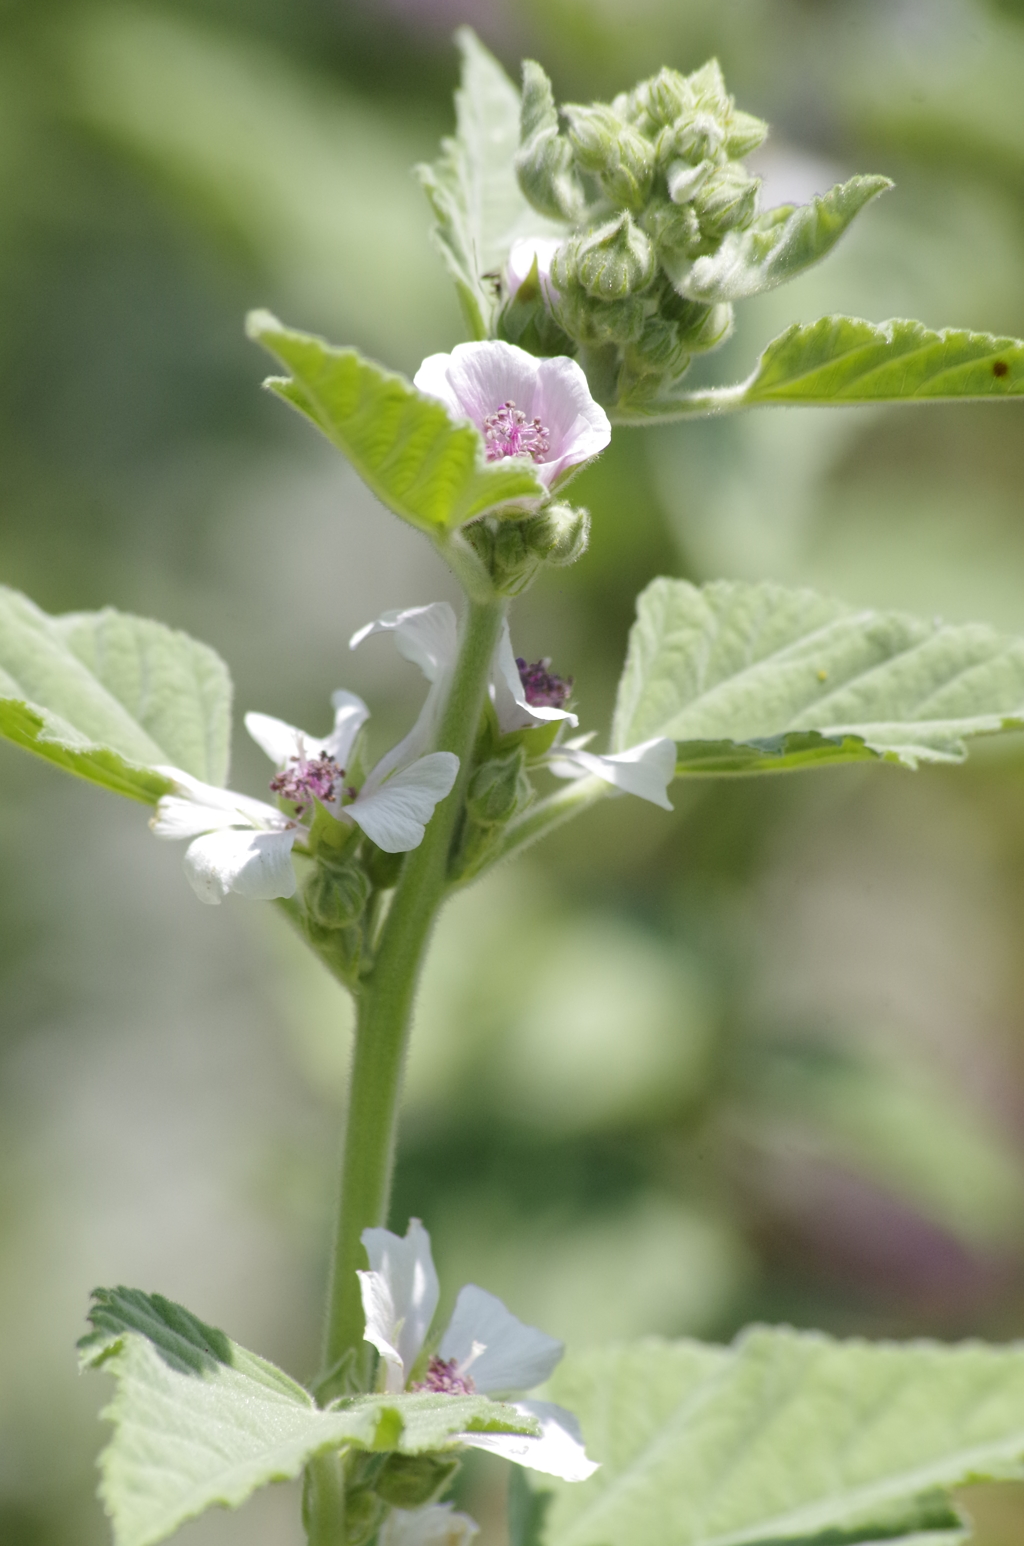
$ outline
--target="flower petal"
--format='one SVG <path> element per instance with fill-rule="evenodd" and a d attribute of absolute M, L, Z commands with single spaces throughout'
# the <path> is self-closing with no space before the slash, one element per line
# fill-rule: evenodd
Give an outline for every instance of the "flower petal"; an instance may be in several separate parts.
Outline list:
<path fill-rule="evenodd" d="M 550 271 L 553 258 L 563 240 L 557 237 L 527 237 L 517 239 L 513 242 L 508 256 L 506 268 L 506 287 L 508 298 L 512 299 L 529 276 L 536 260 L 541 293 L 549 306 L 559 295 L 551 281 Z"/>
<path fill-rule="evenodd" d="M 459 759 L 453 753 L 437 752 L 424 756 L 393 774 L 380 786 L 365 792 L 384 764 L 378 764 L 354 803 L 344 808 L 341 814 L 356 822 L 373 841 L 386 852 L 405 852 L 418 846 L 424 837 L 425 825 L 430 819 L 438 802 L 451 791 L 458 773 Z"/>
<path fill-rule="evenodd" d="M 469 1515 L 453 1511 L 452 1503 L 430 1504 L 417 1510 L 393 1509 L 386 1519 L 377 1538 L 379 1546 L 464 1546 L 479 1533 L 479 1528 Z"/>
<path fill-rule="evenodd" d="M 358 695 L 340 689 L 332 693 L 331 701 L 335 712 L 334 727 L 324 743 L 324 749 L 340 766 L 345 767 L 358 733 L 371 715 L 366 703 Z"/>
<path fill-rule="evenodd" d="M 515 1402 L 516 1410 L 538 1418 L 542 1433 L 536 1437 L 507 1434 L 464 1434 L 460 1439 L 466 1446 L 489 1451 L 526 1467 L 559 1477 L 568 1482 L 585 1481 L 600 1467 L 587 1457 L 578 1423 L 571 1413 L 551 1403 L 536 1401 Z"/>
<path fill-rule="evenodd" d="M 149 826 L 160 838 L 181 839 L 229 827 L 250 827 L 259 830 L 283 830 L 291 825 L 288 818 L 273 806 L 233 791 L 204 783 L 181 770 L 170 766 L 158 766 L 156 771 L 173 780 L 176 786 L 176 792 L 161 797 Z"/>
<path fill-rule="evenodd" d="M 578 717 L 570 711 L 549 707 L 528 705 L 511 643 L 508 624 L 505 620 L 495 651 L 491 668 L 491 693 L 501 732 L 505 734 L 558 720 L 565 720 L 574 727 L 578 724 Z"/>
<path fill-rule="evenodd" d="M 550 449 L 548 460 L 538 465 L 537 471 L 547 487 L 552 487 L 568 470 L 596 457 L 611 441 L 611 425 L 606 413 L 592 398 L 586 376 L 577 362 L 564 355 L 538 360 L 538 383 L 531 416 L 537 415 L 549 431 Z"/>
<path fill-rule="evenodd" d="M 413 384 L 417 390 L 425 395 L 439 400 L 454 418 L 461 419 L 467 416 L 466 411 L 457 397 L 448 380 L 448 368 L 452 355 L 445 353 L 436 353 L 423 360 L 413 379 Z"/>
<path fill-rule="evenodd" d="M 622 792 L 635 795 L 668 810 L 674 809 L 667 796 L 667 787 L 675 775 L 676 750 L 674 741 L 661 737 L 642 743 L 621 753 L 601 756 L 578 748 L 562 747 L 547 765 L 558 778 L 577 778 L 588 772 L 595 775 Z"/>
<path fill-rule="evenodd" d="M 486 1393 L 531 1389 L 547 1378 L 563 1355 L 565 1345 L 537 1329 L 520 1322 L 497 1297 L 471 1283 L 460 1291 L 452 1317 L 439 1348 L 440 1357 L 466 1366 L 477 1390 Z"/>
<path fill-rule="evenodd" d="M 388 1362 L 388 1390 L 402 1390 L 421 1349 L 437 1307 L 439 1287 L 431 1252 L 429 1235 L 418 1219 L 410 1219 L 405 1238 L 381 1228 L 364 1229 L 361 1238 L 370 1262 L 371 1272 L 359 1272 L 366 1325 L 365 1339 L 373 1343 Z M 400 1372 L 401 1377 L 397 1385 L 390 1382 Z"/>
<path fill-rule="evenodd" d="M 457 651 L 457 625 L 454 611 L 446 601 L 420 607 L 390 611 L 357 631 L 350 639 L 350 648 L 354 649 L 366 638 L 381 631 L 394 633 L 396 645 L 403 658 L 419 666 L 429 681 L 433 682 L 454 665 Z"/>
<path fill-rule="evenodd" d="M 220 903 L 230 890 L 253 900 L 267 900 L 294 895 L 297 883 L 290 854 L 298 829 L 271 832 L 233 828 L 208 832 L 193 841 L 185 854 L 184 865 L 186 876 L 200 900 L 213 904 Z"/>
<path fill-rule="evenodd" d="M 274 717 L 256 712 L 248 712 L 244 717 L 245 728 L 251 737 L 260 747 L 277 768 L 284 769 L 292 758 L 304 755 L 311 758 L 320 757 L 324 744 L 305 732 Z"/>

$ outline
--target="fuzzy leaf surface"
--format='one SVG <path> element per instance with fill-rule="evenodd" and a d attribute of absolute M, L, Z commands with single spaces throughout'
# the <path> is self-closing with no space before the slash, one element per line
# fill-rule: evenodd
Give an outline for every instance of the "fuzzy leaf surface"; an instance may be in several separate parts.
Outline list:
<path fill-rule="evenodd" d="M 514 236 L 548 227 L 530 208 L 520 190 L 512 167 L 520 136 L 520 94 L 496 60 L 467 26 L 455 34 L 462 58 L 461 82 L 455 95 L 456 134 L 442 142 L 442 154 L 435 163 L 416 168 L 435 215 L 434 240 L 455 282 L 472 335 L 479 340 L 491 335 L 498 296 L 496 280 L 484 276 L 500 274 Z"/>
<path fill-rule="evenodd" d="M 684 581 L 660 578 L 640 595 L 612 727 L 614 749 L 621 750 L 660 735 L 677 741 L 680 773 L 754 773 L 829 762 L 882 759 L 913 767 L 927 761 L 959 762 L 966 755 L 965 738 L 1024 726 L 1024 639 L 1000 634 L 983 624 L 947 625 L 902 614 L 858 609 L 808 590 L 791 590 L 772 583 L 716 582 L 699 588 Z"/>
<path fill-rule="evenodd" d="M 895 319 L 878 324 L 845 316 L 826 316 L 810 324 L 795 323 L 765 348 L 751 377 L 735 386 L 688 393 L 614 411 L 614 423 L 659 423 L 771 405 L 832 406 L 889 402 L 1010 399 L 1024 397 L 1024 340 L 956 329 L 931 330 L 918 321 Z"/>
<path fill-rule="evenodd" d="M 283 327 L 269 312 L 253 312 L 248 319 L 248 331 L 292 373 L 288 379 L 270 378 L 266 385 L 308 418 L 342 451 L 377 497 L 398 516 L 432 535 L 438 536 L 498 506 L 542 499 L 546 492 L 528 460 L 487 463 L 482 437 L 469 421 L 453 421 L 440 403 L 419 393 L 407 379 L 362 357 L 356 349 L 332 347 L 317 337 Z"/>
<path fill-rule="evenodd" d="M 686 297 L 709 304 L 738 301 L 783 284 L 825 257 L 861 210 L 873 199 L 893 185 L 888 178 L 879 176 L 856 176 L 805 205 L 797 206 L 784 218 L 726 235 L 716 254 L 698 258 L 676 282 L 676 288 Z M 779 215 L 780 211 L 768 211 L 769 217 Z"/>
<path fill-rule="evenodd" d="M 629 1546 L 649 1541 L 665 1546 L 842 1546 L 881 1541 L 949 1546 L 965 1537 L 964 1525 L 949 1499 L 949 1490 L 970 1481 L 1020 1476 L 1024 1457 L 1024 1345 L 848 1342 L 784 1329 L 752 1328 L 727 1349 L 655 1340 L 567 1357 L 548 1386 L 552 1398 L 575 1412 L 600 1470 L 584 1485 L 550 1484 L 553 1495 L 542 1531 L 543 1546 Z"/>
<path fill-rule="evenodd" d="M 367 1450 L 397 1450 L 409 1454 L 451 1447 L 464 1432 L 530 1432 L 532 1423 L 515 1410 L 481 1396 L 450 1397 L 428 1393 L 359 1396 L 320 1410 L 304 1389 L 274 1365 L 244 1349 L 181 1307 L 159 1296 L 120 1288 L 96 1291 L 90 1318 L 94 1330 L 80 1342 L 83 1368 L 102 1368 L 115 1375 L 116 1393 L 103 1415 L 114 1424 L 114 1433 L 100 1460 L 101 1496 L 113 1523 L 115 1546 L 152 1546 L 213 1505 L 236 1507 L 264 1484 L 297 1476 L 311 1457 L 324 1450 L 349 1446 Z"/>
<path fill-rule="evenodd" d="M 50 617 L 20 592 L 0 587 L 0 735 L 69 771 L 141 802 L 154 803 L 171 785 L 152 769 L 159 764 L 172 764 L 211 784 L 223 784 L 227 776 L 230 732 L 231 682 L 225 665 L 211 648 L 159 623 L 112 610 Z"/>

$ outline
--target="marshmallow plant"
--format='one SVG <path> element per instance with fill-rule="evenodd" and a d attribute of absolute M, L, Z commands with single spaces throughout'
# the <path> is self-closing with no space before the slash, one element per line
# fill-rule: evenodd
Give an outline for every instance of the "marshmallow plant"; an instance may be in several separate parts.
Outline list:
<path fill-rule="evenodd" d="M 282 367 L 267 386 L 339 448 L 389 512 L 415 529 L 447 562 L 466 594 L 461 615 L 435 601 L 366 622 L 351 645 L 384 633 L 429 684 L 416 723 L 374 763 L 366 756 L 367 705 L 344 689 L 333 695 L 334 726 L 313 734 L 254 710 L 244 722 L 271 764 L 258 794 L 228 789 L 231 680 L 213 650 L 161 624 L 108 610 L 50 618 L 17 592 L 0 590 L 0 734 L 75 774 L 151 808 L 155 836 L 183 840 L 186 880 L 204 903 L 271 901 L 355 999 L 357 1018 L 319 1374 L 305 1386 L 158 1294 L 98 1289 L 82 1359 L 116 1378 L 101 1488 L 117 1546 L 151 1546 L 214 1504 L 236 1507 L 264 1483 L 303 1475 L 303 1523 L 312 1546 L 423 1546 L 473 1540 L 478 1526 L 444 1496 L 468 1448 L 513 1461 L 513 1546 L 737 1546 L 758 1542 L 961 1542 L 966 1528 L 953 1492 L 963 1481 L 1017 1475 L 1024 1461 L 1024 1348 L 852 1342 L 759 1327 L 729 1347 L 653 1341 L 578 1354 L 521 1321 L 484 1287 L 464 1287 L 446 1327 L 436 1324 L 439 1289 L 424 1228 L 387 1228 L 401 1083 L 418 977 L 437 914 L 451 894 L 600 801 L 628 795 L 670 812 L 673 779 L 760 774 L 860 760 L 904 764 L 961 761 L 969 737 L 1024 726 L 1024 638 L 865 609 L 768 583 L 652 581 L 639 598 L 607 744 L 579 727 L 566 663 L 517 655 L 510 603 L 540 572 L 584 555 L 589 517 L 565 499 L 573 477 L 607 447 L 615 425 L 776 405 L 1020 397 L 1024 392 L 1024 342 L 974 333 L 835 316 L 789 327 L 736 386 L 684 390 L 688 362 L 726 335 L 735 305 L 820 260 L 886 180 L 858 177 L 805 206 L 765 210 L 743 160 L 767 129 L 735 105 L 714 62 L 686 77 L 668 69 L 608 102 L 557 108 L 544 71 L 528 63 L 522 96 L 468 31 L 455 135 L 421 176 L 436 216 L 435 239 L 463 303 L 469 337 L 423 362 L 413 380 L 257 312 L 248 329 Z"/>

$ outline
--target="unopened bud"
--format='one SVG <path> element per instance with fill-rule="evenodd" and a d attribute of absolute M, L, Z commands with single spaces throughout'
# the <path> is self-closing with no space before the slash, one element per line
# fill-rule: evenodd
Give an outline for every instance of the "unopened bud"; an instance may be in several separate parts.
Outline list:
<path fill-rule="evenodd" d="M 583 508 L 575 508 L 563 503 L 553 503 L 525 523 L 525 536 L 530 549 L 547 563 L 556 567 L 566 567 L 582 556 L 589 544 L 590 526 L 590 512 Z"/>
<path fill-rule="evenodd" d="M 658 74 L 636 87 L 632 95 L 638 107 L 644 111 L 654 126 L 659 128 L 672 125 L 682 116 L 693 112 L 695 106 L 693 94 L 688 80 L 678 71 L 664 66 Z"/>
<path fill-rule="evenodd" d="M 674 156 L 695 164 L 707 159 L 717 161 L 721 158 L 726 136 L 725 126 L 714 114 L 702 110 L 690 115 L 686 115 L 671 128 L 664 131 L 658 142 L 658 154 L 660 160 L 670 159 Z"/>
<path fill-rule="evenodd" d="M 730 163 L 715 172 L 704 185 L 693 202 L 703 231 L 708 238 L 722 237 L 729 230 L 747 228 L 754 217 L 760 185 L 760 179 L 749 177 L 739 163 Z"/>
<path fill-rule="evenodd" d="M 569 121 L 569 136 L 579 168 L 596 176 L 604 193 L 616 204 L 638 211 L 643 208 L 649 193 L 654 171 L 654 157 L 651 145 L 644 135 L 621 120 L 609 106 L 596 104 L 590 107 L 566 106 L 564 111 Z"/>
<path fill-rule="evenodd" d="M 688 322 L 677 322 L 681 345 L 689 352 L 706 352 L 716 348 L 725 341 L 732 331 L 734 319 L 733 307 L 727 303 L 721 303 L 706 307 L 694 304 L 694 312 Z"/>
<path fill-rule="evenodd" d="M 486 826 L 504 824 L 530 801 L 531 790 L 525 767 L 525 754 L 521 746 L 516 746 L 513 751 L 502 757 L 489 760 L 476 769 L 471 779 L 467 795 L 467 811 L 474 822 Z"/>
<path fill-rule="evenodd" d="M 344 1507 L 344 1546 L 362 1546 L 371 1539 L 379 1526 L 384 1512 L 383 1500 L 367 1487 L 357 1487 L 346 1492 Z"/>
<path fill-rule="evenodd" d="M 722 71 L 717 59 L 713 58 L 687 77 L 687 83 L 698 106 L 712 112 L 719 117 L 725 117 L 731 112 L 733 99 L 729 96 Z"/>
<path fill-rule="evenodd" d="M 515 157 L 515 172 L 522 192 L 536 210 L 554 219 L 577 219 L 583 211 L 584 199 L 573 169 L 573 150 L 568 140 L 559 134 L 558 117 L 550 81 L 540 65 L 530 60 L 524 62 L 521 116 L 520 148 Z"/>
<path fill-rule="evenodd" d="M 624 211 L 617 218 L 580 237 L 575 244 L 575 271 L 579 282 L 590 296 L 606 301 L 623 299 L 646 287 L 653 277 L 656 269 L 655 255 L 649 240 L 643 231 L 636 226 L 628 212 Z"/>
<path fill-rule="evenodd" d="M 654 242 L 660 254 L 675 254 L 696 255 L 700 250 L 703 240 L 699 220 L 691 204 L 677 204 L 664 201 L 650 204 L 644 216 L 644 227 Z"/>
<path fill-rule="evenodd" d="M 432 1502 L 443 1492 L 459 1468 L 460 1462 L 458 1457 L 426 1454 L 407 1455 L 392 1451 L 387 1457 L 376 1478 L 375 1489 L 378 1496 L 393 1507 L 408 1510 L 419 1508 Z"/>
<path fill-rule="evenodd" d="M 320 860 L 307 880 L 303 892 L 303 899 L 308 916 L 321 927 L 329 930 L 346 928 L 357 920 L 362 913 L 369 895 L 370 883 L 364 871 L 355 865 L 334 865 Z"/>
<path fill-rule="evenodd" d="M 654 315 L 647 319 L 642 335 L 627 351 L 627 358 L 632 369 L 639 374 L 656 374 L 676 378 L 683 373 L 689 361 L 690 347 L 681 337 L 678 324 L 661 316 Z"/>
<path fill-rule="evenodd" d="M 666 170 L 666 181 L 670 198 L 675 205 L 682 205 L 691 201 L 708 180 L 715 169 L 715 163 L 710 159 L 706 159 L 693 166 L 686 161 L 678 160 L 673 161 Z"/>
<path fill-rule="evenodd" d="M 728 154 L 733 160 L 741 159 L 760 146 L 767 137 L 769 126 L 764 120 L 738 109 L 733 109 L 728 124 L 725 145 Z"/>

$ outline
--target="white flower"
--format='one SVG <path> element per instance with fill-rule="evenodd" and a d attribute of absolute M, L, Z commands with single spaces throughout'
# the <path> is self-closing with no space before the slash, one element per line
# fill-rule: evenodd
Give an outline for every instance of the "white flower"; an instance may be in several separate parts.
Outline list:
<path fill-rule="evenodd" d="M 389 631 L 403 657 L 419 666 L 432 686 L 415 726 L 402 743 L 380 763 L 380 769 L 401 752 L 405 757 L 417 755 L 423 746 L 432 744 L 455 666 L 457 654 L 457 631 L 455 614 L 446 601 L 386 614 L 357 632 L 350 641 L 352 649 L 372 634 Z M 574 726 L 578 723 L 576 715 L 562 708 L 529 704 L 513 651 L 507 621 L 503 625 L 491 664 L 489 690 L 502 735 L 560 720 Z"/>
<path fill-rule="evenodd" d="M 452 1318 L 416 1387 L 445 1394 L 507 1394 L 530 1389 L 547 1378 L 563 1354 L 563 1344 L 537 1329 L 524 1325 L 494 1296 L 473 1284 L 461 1289 Z M 358 1272 L 366 1323 L 365 1338 L 378 1349 L 385 1364 L 385 1389 L 395 1393 L 406 1389 L 423 1348 L 440 1295 L 427 1232 L 418 1220 L 411 1220 L 404 1239 L 385 1229 L 366 1229 L 362 1236 L 371 1270 Z M 465 1433 L 460 1439 L 464 1445 L 486 1450 L 571 1482 L 586 1479 L 598 1468 L 587 1458 L 577 1423 L 570 1413 L 549 1402 L 515 1401 L 516 1410 L 536 1418 L 541 1430 L 539 1436 Z"/>
<path fill-rule="evenodd" d="M 620 792 L 632 794 L 668 810 L 674 809 L 667 796 L 667 787 L 674 777 L 676 764 L 676 747 L 673 740 L 663 737 L 654 738 L 616 754 L 598 755 L 585 750 L 585 745 L 592 737 L 586 736 L 558 747 L 552 753 L 547 763 L 549 770 L 559 778 L 577 779 L 589 773 L 603 780 Z"/>
<path fill-rule="evenodd" d="M 393 1509 L 384 1522 L 378 1537 L 378 1546 L 466 1546 L 479 1532 L 479 1528 L 469 1515 L 453 1511 L 452 1503 L 430 1504 L 415 1510 Z"/>
<path fill-rule="evenodd" d="M 604 410 L 592 399 L 582 367 L 568 357 L 539 358 L 501 340 L 458 344 L 450 354 L 436 354 L 425 358 L 414 378 L 414 385 L 426 395 L 439 399 L 454 418 L 471 420 L 483 437 L 489 462 L 517 455 L 531 457 L 544 487 L 550 490 L 566 475 L 600 453 L 609 443 L 612 429 Z"/>
<path fill-rule="evenodd" d="M 543 298 L 549 307 L 558 299 L 558 293 L 552 282 L 550 273 L 553 257 L 562 243 L 562 238 L 542 237 L 516 238 L 512 244 L 507 260 L 505 278 L 505 291 L 508 299 L 513 299 L 521 286 L 529 278 L 536 260 L 538 277 Z"/>
<path fill-rule="evenodd" d="M 344 783 L 345 768 L 357 735 L 370 713 L 363 702 L 353 694 L 341 690 L 331 695 L 335 711 L 335 729 L 322 741 L 280 720 L 258 713 L 248 713 L 244 719 L 248 732 L 279 769 L 271 787 L 300 806 L 316 799 L 338 820 L 355 823 L 385 852 L 404 852 L 418 846 L 437 803 L 449 793 L 457 777 L 459 760 L 453 753 L 435 752 L 420 757 L 400 755 L 407 747 L 408 737 L 376 765 L 356 792 Z"/>
<path fill-rule="evenodd" d="M 207 784 L 174 767 L 159 767 L 158 771 L 174 781 L 175 791 L 160 798 L 150 825 L 156 836 L 168 839 L 193 839 L 184 858 L 185 873 L 201 902 L 219 904 L 230 890 L 256 901 L 291 896 L 297 887 L 291 856 L 292 846 L 303 830 L 298 823 L 267 803 Z"/>

